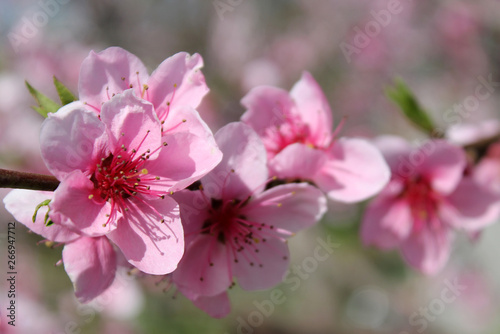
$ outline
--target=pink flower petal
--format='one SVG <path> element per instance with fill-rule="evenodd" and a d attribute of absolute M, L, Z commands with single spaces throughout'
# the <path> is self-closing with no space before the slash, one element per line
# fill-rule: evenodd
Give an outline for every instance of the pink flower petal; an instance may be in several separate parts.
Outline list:
<path fill-rule="evenodd" d="M 474 170 L 474 176 L 475 180 L 495 193 L 500 194 L 500 158 L 487 156 L 477 164 Z"/>
<path fill-rule="evenodd" d="M 297 107 L 296 110 L 304 122 L 308 124 L 313 137 L 315 137 L 314 142 L 320 145 L 325 145 L 331 140 L 332 126 L 332 112 L 328 102 L 321 88 L 309 72 L 304 72 L 300 80 L 295 84 L 290 93 L 290 95 L 295 102 Z"/>
<path fill-rule="evenodd" d="M 377 137 L 373 140 L 373 144 L 380 150 L 392 172 L 393 176 L 398 176 L 402 178 L 406 178 L 410 176 L 415 172 L 414 169 L 404 158 L 408 156 L 412 151 L 412 146 L 404 139 L 400 137 L 387 135 Z"/>
<path fill-rule="evenodd" d="M 408 237 L 412 229 L 413 221 L 410 207 L 406 201 L 402 199 L 392 198 L 383 196 L 379 196 L 370 203 L 366 209 L 363 219 L 361 229 L 361 237 L 364 245 L 367 246 L 373 245 L 381 249 L 391 249 L 398 246 L 404 240 Z"/>
<path fill-rule="evenodd" d="M 449 127 L 446 132 L 446 136 L 451 142 L 460 146 L 464 146 L 469 144 L 493 137 L 499 133 L 500 129 L 500 121 L 496 119 L 489 119 L 474 123 L 460 123 Z"/>
<path fill-rule="evenodd" d="M 459 184 L 453 193 L 448 196 L 446 203 L 443 203 L 440 208 L 440 216 L 443 221 L 456 228 L 474 232 L 484 227 L 497 221 L 500 215 L 500 196 L 494 194 L 487 189 L 481 186 L 471 178 L 464 178 Z"/>
<path fill-rule="evenodd" d="M 227 291 L 214 296 L 200 296 L 188 290 L 182 286 L 177 286 L 178 290 L 185 296 L 192 301 L 194 305 L 207 313 L 211 317 L 219 319 L 224 317 L 228 315 L 231 310 L 229 298 Z"/>
<path fill-rule="evenodd" d="M 64 179 L 54 193 L 53 199 L 50 205 L 51 210 L 49 214 L 52 220 L 56 223 L 61 224 L 73 230 L 81 232 L 89 236 L 100 236 L 106 234 L 116 227 L 116 222 L 120 219 L 121 215 L 115 209 L 115 215 L 109 220 L 109 216 L 111 213 L 111 204 L 101 198 L 94 188 L 94 184 L 81 172 L 76 170 Z M 106 226 L 102 226 L 109 221 L 109 222 Z"/>
<path fill-rule="evenodd" d="M 412 154 L 414 153 L 413 163 L 416 167 L 419 173 L 425 177 L 431 184 L 433 189 L 443 194 L 449 194 L 456 188 L 462 177 L 466 164 L 465 152 L 460 148 L 450 144 L 443 140 L 436 140 L 425 143 L 417 151 L 411 153 L 409 158 L 410 162 L 412 161 Z"/>
<path fill-rule="evenodd" d="M 441 229 L 432 229 L 424 228 L 417 233 L 413 233 L 402 245 L 401 252 L 406 261 L 413 267 L 419 270 L 426 275 L 433 275 L 443 268 L 449 258 L 451 237 L 448 230 L 440 228 Z"/>
<path fill-rule="evenodd" d="M 184 230 L 186 247 L 189 247 L 190 242 L 195 239 L 203 227 L 203 223 L 209 218 L 209 204 L 201 191 L 182 190 L 175 193 L 172 196 L 179 205 L 180 209 L 180 215 Z"/>
<path fill-rule="evenodd" d="M 118 266 L 113 283 L 101 294 L 88 305 L 102 314 L 100 315 L 107 319 L 111 319 L 121 321 L 126 321 L 134 318 L 138 316 L 144 308 L 146 298 L 139 279 L 130 273 L 130 266 L 125 260 L 122 266 L 123 254 L 117 253 L 117 262 Z M 123 332 L 117 332 L 120 334 L 126 334 Z M 104 331 L 107 334 L 111 333 Z M 111 332 L 116 334 L 116 332 Z"/>
<path fill-rule="evenodd" d="M 175 112 L 170 113 L 166 119 L 164 124 L 162 124 L 163 134 L 172 134 L 180 132 L 187 132 L 195 135 L 215 145 L 215 140 L 212 132 L 206 123 L 202 119 L 197 111 L 191 107 L 181 106 L 176 108 Z"/>
<path fill-rule="evenodd" d="M 162 138 L 162 142 L 167 144 L 161 151 L 157 158 L 148 162 L 145 166 L 151 174 L 162 178 L 150 186 L 152 190 L 177 191 L 183 189 L 210 172 L 222 160 L 222 154 L 215 143 L 189 133 L 175 133 L 166 135 Z"/>
<path fill-rule="evenodd" d="M 227 292 L 226 292 L 213 296 L 200 296 L 193 300 L 194 305 L 204 311 L 213 318 L 219 319 L 223 318 L 229 314 L 231 310 L 230 303 Z"/>
<path fill-rule="evenodd" d="M 250 203 L 241 210 L 242 214 L 246 216 L 247 220 L 256 222 L 294 233 L 300 230 L 311 226 L 318 222 L 326 211 L 327 207 L 326 199 L 320 190 L 306 183 L 290 184 L 277 186 L 263 192 L 254 196 Z"/>
<path fill-rule="evenodd" d="M 309 147 L 309 146 L 299 143 L 295 143 L 286 147 L 273 158 L 269 163 L 269 167 L 271 175 L 283 179 L 290 179 L 313 180 L 315 175 L 319 172 L 326 161 L 327 157 L 323 151 Z"/>
<path fill-rule="evenodd" d="M 335 142 L 330 152 L 330 156 L 328 161 L 324 165 L 321 171 L 314 177 L 313 181 L 332 199 L 348 203 L 357 202 L 368 198 L 381 191 L 383 187 L 387 184 L 391 176 L 390 171 L 382 155 L 377 148 L 365 140 L 359 139 L 347 139 L 343 138 Z"/>
<path fill-rule="evenodd" d="M 174 283 L 179 286 L 189 290 L 196 295 L 210 296 L 214 296 L 224 292 L 228 289 L 232 282 L 231 267 L 230 256 L 225 245 L 218 241 L 214 236 L 207 234 L 206 235 L 200 234 L 189 246 L 186 250 L 185 254 L 178 268 L 173 274 Z"/>
<path fill-rule="evenodd" d="M 132 84 L 136 95 L 140 97 L 143 89 L 143 85 L 147 83 L 149 76 L 146 68 L 139 58 L 125 50 L 118 47 L 110 47 L 98 53 L 91 51 L 89 55 L 83 62 L 80 69 L 79 88 L 79 96 L 80 100 L 92 107 L 96 111 L 100 110 L 103 103 L 111 99 L 113 95 L 121 93 L 130 88 Z"/>
<path fill-rule="evenodd" d="M 215 135 L 216 141 L 223 154 L 223 158 L 219 165 L 213 169 L 211 173 L 204 177 L 202 181 L 203 185 L 219 190 L 217 194 L 214 193 L 214 197 L 221 198 L 222 188 L 224 188 L 224 194 L 225 198 L 244 199 L 254 191 L 259 192 L 263 190 L 268 176 L 266 162 L 266 151 L 258 135 L 248 126 L 240 122 L 235 122 L 227 125 L 220 129 Z"/>
<path fill-rule="evenodd" d="M 62 107 L 56 114 L 50 114 L 48 118 L 43 122 L 40 135 L 41 149 L 42 156 L 48 169 L 57 178 L 61 180 L 68 174 L 76 169 L 83 171 L 87 170 L 97 162 L 104 150 L 107 139 L 104 125 L 95 114 L 82 108 L 82 104 L 78 102 L 74 102 Z"/>
<path fill-rule="evenodd" d="M 179 216 L 179 209 L 177 203 L 169 197 L 165 197 L 164 199 L 150 200 L 146 203 L 142 202 L 138 198 L 134 200 L 130 200 L 128 204 L 129 211 L 126 212 L 123 220 L 119 222 L 118 226 L 115 230 L 107 235 L 121 250 L 129 262 L 143 272 L 154 275 L 162 275 L 167 274 L 175 270 L 184 252 L 184 238 L 182 226 Z M 160 221 L 164 219 L 164 224 Z"/>
<path fill-rule="evenodd" d="M 175 108 L 179 106 L 187 106 L 196 109 L 205 95 L 210 91 L 205 83 L 205 79 L 201 71 L 203 64 L 203 58 L 198 54 L 190 55 L 184 52 L 180 52 L 164 60 L 152 74 L 148 82 L 149 88 L 148 92 L 149 96 L 148 100 L 152 102 L 156 109 L 161 120 L 163 120 L 168 108 Z M 166 106 L 169 102 L 169 107 Z"/>
<path fill-rule="evenodd" d="M 162 145 L 161 136 L 160 123 L 156 115 L 153 107 L 151 103 L 137 98 L 134 94 L 132 90 L 128 90 L 121 94 L 117 95 L 103 105 L 101 112 L 101 120 L 106 126 L 110 141 L 109 145 L 114 153 L 124 147 L 129 152 L 133 149 L 137 150 L 136 157 L 146 153 L 152 158 L 156 155 L 153 153 L 148 154 L 147 150 L 153 151 Z"/>
<path fill-rule="evenodd" d="M 11 191 L 3 200 L 6 208 L 14 217 L 18 221 L 35 233 L 40 235 L 48 240 L 58 242 L 68 242 L 80 237 L 80 235 L 59 224 L 55 224 L 48 226 L 45 225 L 45 216 L 49 207 L 45 206 L 41 207 L 38 211 L 35 222 L 32 219 L 36 207 L 44 201 L 52 198 L 53 194 L 52 192 L 47 192 L 15 189 Z"/>
<path fill-rule="evenodd" d="M 285 122 L 287 115 L 296 107 L 288 92 L 281 89 L 269 86 L 260 86 L 253 89 L 242 99 L 241 103 L 248 110 L 241 116 L 241 121 L 249 125 L 260 135 L 264 135 L 266 129 L 270 127 L 275 127 Z"/>
<path fill-rule="evenodd" d="M 114 280 L 117 266 L 116 255 L 112 246 L 106 237 L 90 238 L 86 237 L 82 237 L 65 245 L 62 256 L 65 269 L 74 286 L 76 296 L 80 302 L 85 303 L 90 301 L 98 296 L 102 293 L 111 285 Z"/>
<path fill-rule="evenodd" d="M 268 238 L 265 242 L 261 242 L 256 246 L 259 250 L 258 253 L 248 250 L 238 253 L 236 258 L 239 262 L 233 264 L 233 271 L 240 286 L 246 290 L 256 290 L 267 289 L 282 282 L 287 269 L 289 265 L 289 253 L 287 244 L 283 241 L 272 238 Z"/>

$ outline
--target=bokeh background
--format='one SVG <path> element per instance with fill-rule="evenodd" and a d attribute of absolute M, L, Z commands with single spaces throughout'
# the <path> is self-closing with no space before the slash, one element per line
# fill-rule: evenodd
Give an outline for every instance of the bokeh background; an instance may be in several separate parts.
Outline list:
<path fill-rule="evenodd" d="M 42 118 L 29 107 L 34 103 L 24 85 L 24 79 L 51 97 L 57 95 L 51 83 L 53 74 L 76 92 L 80 63 L 92 49 L 98 51 L 113 45 L 121 46 L 140 57 L 152 71 L 163 59 L 179 51 L 199 52 L 205 60 L 204 74 L 211 90 L 199 111 L 214 131 L 227 122 L 238 120 L 244 110 L 238 102 L 253 86 L 269 84 L 289 89 L 305 69 L 310 71 L 323 88 L 332 106 L 336 123 L 347 116 L 342 135 L 372 138 L 382 134 L 396 134 L 416 142 L 423 138 L 385 97 L 384 90 L 396 76 L 403 78 L 443 129 L 462 124 L 472 124 L 499 117 L 500 95 L 497 90 L 472 111 L 450 119 L 454 106 L 473 94 L 482 77 L 500 82 L 500 2 L 492 0 L 455 1 L 435 0 L 183 0 L 0 0 L 0 167 L 43 173 L 47 172 L 40 157 L 38 135 Z M 446 268 L 435 277 L 426 277 L 406 267 L 396 252 L 385 253 L 362 247 L 358 237 L 358 227 L 365 203 L 348 206 L 331 203 L 329 213 L 319 225 L 301 233 L 290 241 L 293 269 L 284 283 L 276 288 L 283 293 L 279 303 L 272 303 L 273 290 L 258 292 L 231 291 L 232 313 L 222 320 L 210 318 L 163 282 L 120 275 L 120 280 L 107 295 L 89 305 L 79 305 L 74 298 L 71 284 L 62 267 L 54 265 L 61 259 L 61 247 L 48 248 L 18 223 L 16 230 L 17 264 L 17 327 L 0 325 L 0 333 L 222 333 L 290 334 L 309 333 L 362 334 L 366 333 L 409 334 L 420 333 L 499 334 L 500 328 L 500 266 L 498 261 L 500 228 L 497 224 L 486 229 L 473 243 L 465 236 L 457 235 L 451 259 Z M 5 313 L 7 260 L 6 223 L 14 219 L 0 207 L 0 313 Z M 325 260 L 314 257 L 314 249 L 329 239 L 337 245 Z M 399 9 L 375 28 L 377 14 L 393 6 Z M 372 29 L 366 43 L 356 44 L 356 35 L 367 28 Z M 443 291 L 458 283 L 451 302 L 443 301 Z M 357 48 L 355 52 L 346 52 L 348 46 Z M 0 189 L 2 199 L 9 190 Z"/>

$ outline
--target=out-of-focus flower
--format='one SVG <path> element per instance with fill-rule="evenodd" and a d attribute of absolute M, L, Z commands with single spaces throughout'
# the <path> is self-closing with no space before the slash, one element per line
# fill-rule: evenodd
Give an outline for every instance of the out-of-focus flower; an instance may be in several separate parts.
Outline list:
<path fill-rule="evenodd" d="M 436 12 L 434 27 L 439 46 L 437 50 L 441 51 L 450 63 L 455 63 L 455 66 L 463 68 L 458 72 L 462 74 L 484 73 L 488 71 L 487 64 L 487 56 L 481 46 L 481 40 L 484 33 L 480 13 L 482 6 L 476 3 L 457 3 L 452 5 L 444 3 Z"/>
<path fill-rule="evenodd" d="M 185 296 L 192 301 L 194 305 L 205 312 L 212 317 L 219 319 L 224 317 L 228 315 L 231 311 L 231 307 L 229 297 L 227 291 L 217 294 L 213 296 L 209 296 L 199 295 L 194 293 L 186 287 L 181 285 L 177 284 L 177 289 Z"/>
<path fill-rule="evenodd" d="M 46 173 L 47 171 L 41 158 L 38 142 L 39 133 L 39 129 L 43 119 L 35 112 L 29 108 L 29 103 L 31 98 L 24 84 L 24 78 L 19 75 L 4 73 L 0 75 L 0 164 L 5 168 L 10 168 L 14 167 L 18 169 L 22 168 L 33 172 Z"/>
<path fill-rule="evenodd" d="M 492 144 L 489 148 L 486 156 L 480 160 L 474 171 L 474 176 L 477 181 L 495 193 L 500 195 L 500 142 Z"/>
<path fill-rule="evenodd" d="M 475 233 L 498 218 L 498 197 L 480 185 L 470 176 L 464 176 L 466 158 L 463 150 L 442 140 L 427 141 L 420 148 L 414 149 L 403 139 L 387 136 L 379 139 L 378 143 L 391 168 L 393 176 L 390 182 L 380 194 L 367 207 L 362 224 L 361 236 L 365 245 L 373 245 L 383 249 L 400 248 L 403 256 L 410 265 L 426 274 L 436 274 L 445 264 L 449 256 L 452 231 L 456 229 Z"/>
<path fill-rule="evenodd" d="M 203 309 L 215 316 L 223 316 L 221 310 L 227 310 L 225 292 L 233 283 L 233 277 L 237 278 L 239 284 L 246 290 L 264 289 L 280 283 L 288 266 L 289 252 L 285 240 L 296 232 L 313 224 L 320 219 L 326 210 L 326 200 L 320 190 L 306 183 L 297 183 L 282 185 L 265 190 L 268 179 L 265 148 L 257 134 L 247 125 L 240 123 L 230 123 L 217 132 L 215 138 L 224 155 L 222 162 L 210 173 L 201 180 L 202 189 L 193 191 L 184 190 L 173 195 L 181 207 L 181 216 L 186 235 L 186 252 L 178 268 L 173 274 L 173 279 L 180 291 L 184 293 Z"/>
<path fill-rule="evenodd" d="M 136 276 L 132 275 L 131 274 L 126 262 L 124 260 L 119 262 L 119 267 L 117 271 L 113 282 L 106 291 L 105 291 L 90 303 L 89 305 L 97 311 L 105 314 L 111 318 L 119 320 L 130 320 L 139 315 L 143 308 L 145 303 L 145 299 L 140 286 L 137 281 Z"/>
<path fill-rule="evenodd" d="M 247 64 L 244 68 L 242 76 L 242 88 L 246 91 L 251 89 L 257 86 L 264 85 L 279 85 L 282 80 L 282 76 L 279 69 L 276 64 L 271 61 L 264 58 L 255 60 Z"/>
<path fill-rule="evenodd" d="M 466 145 L 483 140 L 484 140 L 499 134 L 500 132 L 500 121 L 495 119 L 490 119 L 475 123 L 467 123 L 454 125 L 449 128 L 446 133 L 446 137 L 455 144 L 460 145 Z"/>
<path fill-rule="evenodd" d="M 8 318 L 10 312 L 2 307 L 0 314 L 0 333 L 5 334 L 25 334 L 29 333 L 52 334 L 57 332 L 57 330 L 61 328 L 61 320 L 56 315 L 52 313 L 43 300 L 38 300 L 18 295 L 16 298 L 16 310 L 15 319 Z M 27 317 L 23 322 L 19 318 L 18 314 L 23 314 Z M 0 303 L 3 305 L 8 305 L 9 301 L 0 299 Z M 14 320 L 10 325 L 9 322 L 13 320 Z"/>
<path fill-rule="evenodd" d="M 282 179 L 312 181 L 331 198 L 343 202 L 357 202 L 374 195 L 386 185 L 390 177 L 390 171 L 381 154 L 375 146 L 365 140 L 359 139 L 336 138 L 340 125 L 336 131 L 332 131 L 332 114 L 326 98 L 317 83 L 309 73 L 305 72 L 300 80 L 292 89 L 290 93 L 278 88 L 267 86 L 258 87 L 249 92 L 241 101 L 248 110 L 242 117 L 242 121 L 251 126 L 261 137 L 267 152 L 270 173 Z"/>

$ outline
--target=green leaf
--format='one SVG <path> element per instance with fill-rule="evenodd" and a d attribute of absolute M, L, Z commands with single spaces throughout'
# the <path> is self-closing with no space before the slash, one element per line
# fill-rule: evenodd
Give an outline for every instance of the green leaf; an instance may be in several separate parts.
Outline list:
<path fill-rule="evenodd" d="M 385 92 L 387 97 L 399 106 L 399 107 L 410 121 L 420 129 L 432 135 L 436 128 L 427 112 L 423 109 L 416 98 L 405 83 L 400 79 L 396 79 L 394 85 L 387 88 Z"/>
<path fill-rule="evenodd" d="M 58 93 L 60 99 L 63 106 L 68 104 L 77 100 L 77 99 L 73 93 L 65 86 L 54 76 L 53 78 L 54 84 Z"/>
<path fill-rule="evenodd" d="M 35 110 L 45 118 L 47 117 L 48 113 L 55 113 L 61 106 L 56 102 L 51 99 L 34 88 L 26 81 L 24 81 L 30 93 L 35 99 L 38 105 L 39 106 L 33 106 L 34 111 Z"/>

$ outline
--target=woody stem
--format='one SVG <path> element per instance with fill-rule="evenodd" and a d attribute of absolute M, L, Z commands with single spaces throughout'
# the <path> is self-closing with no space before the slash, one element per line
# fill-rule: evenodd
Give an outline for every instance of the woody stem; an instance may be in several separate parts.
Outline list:
<path fill-rule="evenodd" d="M 31 173 L 15 171 L 0 169 L 0 188 L 10 188 L 25 189 L 47 191 L 54 191 L 58 186 L 60 182 L 53 176 Z"/>
<path fill-rule="evenodd" d="M 473 153 L 473 157 L 476 162 L 486 155 L 488 150 L 491 145 L 495 143 L 500 141 L 500 134 L 496 134 L 496 135 L 465 145 L 464 148 L 465 150 Z"/>

